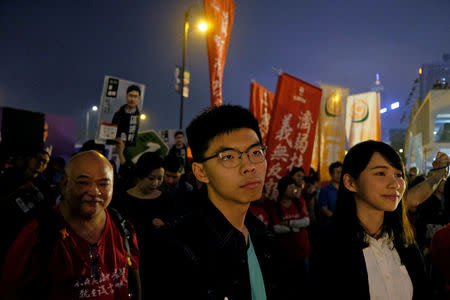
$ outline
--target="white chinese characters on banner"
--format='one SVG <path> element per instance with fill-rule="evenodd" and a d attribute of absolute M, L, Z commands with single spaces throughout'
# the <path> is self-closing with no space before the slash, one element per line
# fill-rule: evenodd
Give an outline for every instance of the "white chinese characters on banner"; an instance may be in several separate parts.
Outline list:
<path fill-rule="evenodd" d="M 307 110 L 305 112 L 301 113 L 298 119 L 292 119 L 293 115 L 289 113 L 283 116 L 281 128 L 276 132 L 275 139 L 278 142 L 269 154 L 270 160 L 275 162 L 268 170 L 266 186 L 266 196 L 271 199 L 276 199 L 278 195 L 276 184 L 285 174 L 281 174 L 281 171 L 286 169 L 289 170 L 295 166 L 299 166 L 303 165 L 303 156 L 308 146 L 308 137 L 313 123 L 311 111 Z M 295 135 L 295 144 L 292 143 L 291 136 L 294 132 Z M 283 167 L 288 163 L 287 168 Z"/>
<path fill-rule="evenodd" d="M 269 112 L 268 113 L 269 103 L 267 91 L 263 91 L 263 96 L 264 97 L 260 98 L 260 102 L 263 107 L 263 112 L 261 115 L 261 119 L 259 123 L 259 128 L 263 139 L 267 136 L 269 128 L 271 116 Z"/>
<path fill-rule="evenodd" d="M 275 138 L 276 140 L 281 141 L 285 140 L 289 147 L 292 147 L 292 143 L 290 139 L 289 139 L 291 134 L 293 130 L 291 126 L 290 125 L 290 121 L 292 117 L 292 114 L 287 114 L 283 116 L 282 126 L 279 131 L 277 131 Z"/>
<path fill-rule="evenodd" d="M 218 106 L 223 104 L 223 97 L 222 93 L 223 83 L 223 77 L 229 40 L 231 33 L 232 23 L 233 25 L 234 9 L 235 5 L 233 0 L 204 0 L 204 11 L 205 17 L 208 23 L 209 30 L 206 34 L 207 49 L 208 53 L 209 75 L 211 102 L 211 106 Z"/>

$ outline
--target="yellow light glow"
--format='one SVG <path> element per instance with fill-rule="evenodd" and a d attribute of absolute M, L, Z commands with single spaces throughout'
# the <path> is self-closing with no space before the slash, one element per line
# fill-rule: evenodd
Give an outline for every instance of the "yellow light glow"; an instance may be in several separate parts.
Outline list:
<path fill-rule="evenodd" d="M 203 21 L 199 23 L 197 27 L 199 28 L 199 30 L 203 32 L 207 30 L 208 28 L 208 26 L 206 22 Z"/>
<path fill-rule="evenodd" d="M 423 71 L 422 68 L 419 68 L 419 74 L 421 75 Z"/>
<path fill-rule="evenodd" d="M 140 117 L 141 120 L 145 120 L 146 119 L 146 115 L 145 114 L 141 114 Z"/>

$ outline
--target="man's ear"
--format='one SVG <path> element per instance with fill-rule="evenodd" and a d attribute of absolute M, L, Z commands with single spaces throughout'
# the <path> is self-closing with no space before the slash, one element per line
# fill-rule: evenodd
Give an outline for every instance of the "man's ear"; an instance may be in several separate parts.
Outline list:
<path fill-rule="evenodd" d="M 206 184 L 209 183 L 209 179 L 204 168 L 203 164 L 195 162 L 193 162 L 192 165 L 192 169 L 193 173 L 197 180 Z"/>
<path fill-rule="evenodd" d="M 352 192 L 356 192 L 357 191 L 356 184 L 355 180 L 348 174 L 344 174 L 343 177 L 343 183 L 346 189 L 347 189 Z"/>
<path fill-rule="evenodd" d="M 66 187 L 68 182 L 68 178 L 66 174 L 63 174 L 59 182 L 58 183 L 61 190 L 61 193 L 64 195 Z"/>

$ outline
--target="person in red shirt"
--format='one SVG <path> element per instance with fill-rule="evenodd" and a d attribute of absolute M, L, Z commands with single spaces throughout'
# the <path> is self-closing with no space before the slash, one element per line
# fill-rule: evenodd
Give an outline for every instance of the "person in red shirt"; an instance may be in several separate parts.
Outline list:
<path fill-rule="evenodd" d="M 84 299 L 129 299 L 129 275 L 133 275 L 136 299 L 140 299 L 139 264 L 139 253 L 135 232 L 130 224 L 132 239 L 130 253 L 125 248 L 119 226 L 114 222 L 106 209 L 111 201 L 113 190 L 113 168 L 104 156 L 93 150 L 74 155 L 67 166 L 67 181 L 64 186 L 64 198 L 60 204 L 54 207 L 53 219 L 45 218 L 37 218 L 27 225 L 14 242 L 8 253 L 1 272 L 0 297 L 9 298 Z M 53 229 L 55 237 L 50 239 L 48 229 Z"/>
<path fill-rule="evenodd" d="M 442 297 L 436 299 L 450 299 L 450 223 L 444 227 L 438 230 L 433 236 L 431 243 L 431 277 L 433 285 L 437 294 L 438 294 Z"/>
<path fill-rule="evenodd" d="M 450 299 L 450 222 L 446 226 L 436 231 L 432 237 L 430 250 L 431 262 L 431 277 L 434 290 L 437 295 L 440 295 L 435 299 Z M 445 182 L 444 187 L 444 202 L 446 209 L 450 202 L 450 177 L 448 177 Z"/>
<path fill-rule="evenodd" d="M 282 277 L 283 279 L 281 291 L 283 294 L 279 299 L 288 299 L 295 298 L 304 293 L 304 289 L 307 287 L 310 246 L 308 232 L 306 229 L 310 222 L 308 213 L 304 198 L 301 195 L 301 187 L 296 186 L 296 182 L 291 176 L 287 176 L 280 179 L 277 186 L 279 197 L 272 210 L 273 229 L 278 241 L 278 255 L 280 262 L 280 272 L 284 273 Z"/>
<path fill-rule="evenodd" d="M 249 211 L 261 221 L 265 226 L 267 229 L 269 226 L 270 220 L 269 215 L 267 212 L 266 205 L 264 204 L 264 200 L 263 198 L 259 199 L 259 200 L 251 202 L 251 203 L 249 207 Z"/>

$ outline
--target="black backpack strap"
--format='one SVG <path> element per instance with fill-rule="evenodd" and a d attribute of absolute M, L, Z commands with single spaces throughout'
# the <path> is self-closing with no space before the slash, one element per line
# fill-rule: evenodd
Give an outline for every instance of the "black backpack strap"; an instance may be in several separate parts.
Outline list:
<path fill-rule="evenodd" d="M 122 237 L 123 238 L 124 246 L 127 251 L 128 255 L 127 260 L 128 264 L 131 268 L 132 264 L 131 259 L 130 242 L 132 238 L 128 223 L 126 219 L 114 208 L 108 208 L 108 211 L 111 217 L 114 222 L 118 227 Z"/>
<path fill-rule="evenodd" d="M 129 268 L 129 278 L 133 278 L 133 282 L 129 282 L 130 295 L 135 299 L 141 299 L 142 294 L 141 289 L 141 283 L 140 279 L 139 270 L 133 269 L 131 268 L 132 264 L 131 257 L 130 245 L 132 238 L 131 232 L 128 221 L 119 213 L 119 211 L 114 208 L 110 207 L 108 209 L 109 214 L 114 222 L 118 227 L 123 240 L 124 246 L 128 254 L 127 260 Z"/>

